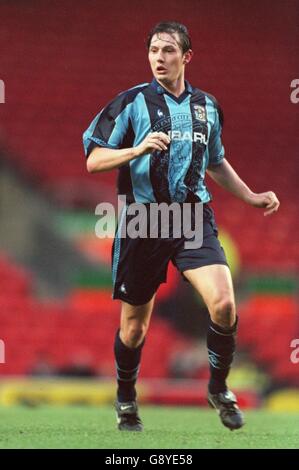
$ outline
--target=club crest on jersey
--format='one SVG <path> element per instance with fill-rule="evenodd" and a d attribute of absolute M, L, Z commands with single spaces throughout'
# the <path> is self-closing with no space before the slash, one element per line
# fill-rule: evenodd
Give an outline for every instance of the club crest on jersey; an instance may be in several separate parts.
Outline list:
<path fill-rule="evenodd" d="M 198 105 L 194 105 L 194 110 L 195 118 L 199 120 L 199 121 L 206 122 L 207 120 L 206 115 L 206 111 L 204 106 Z"/>

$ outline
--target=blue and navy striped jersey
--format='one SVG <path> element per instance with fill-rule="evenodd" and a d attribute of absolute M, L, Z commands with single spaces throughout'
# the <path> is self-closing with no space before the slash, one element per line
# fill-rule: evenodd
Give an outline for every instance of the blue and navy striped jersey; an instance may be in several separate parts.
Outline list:
<path fill-rule="evenodd" d="M 193 87 L 186 81 L 184 93 L 178 98 L 168 92 L 154 79 L 150 84 L 146 83 L 136 86 L 120 94 L 97 115 L 83 135 L 85 153 L 87 158 L 94 147 L 99 146 L 115 149 L 128 148 L 139 145 L 149 133 L 161 131 L 169 135 L 171 142 L 166 151 L 155 151 L 137 158 L 119 168 L 118 185 L 118 193 L 126 195 L 127 201 L 144 203 L 155 202 L 191 202 L 198 201 L 207 202 L 212 198 L 205 183 L 205 173 L 208 166 L 220 164 L 224 157 L 224 148 L 221 141 L 223 118 L 222 112 L 215 98 L 209 94 Z"/>

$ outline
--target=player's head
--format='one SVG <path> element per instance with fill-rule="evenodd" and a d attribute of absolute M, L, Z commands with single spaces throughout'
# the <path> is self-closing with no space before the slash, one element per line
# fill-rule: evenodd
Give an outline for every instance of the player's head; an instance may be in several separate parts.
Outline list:
<path fill-rule="evenodd" d="M 175 22 L 160 22 L 149 33 L 147 41 L 148 55 L 153 74 L 157 80 L 167 83 L 177 79 L 184 73 L 185 65 L 191 60 L 193 53 L 191 47 L 191 40 L 187 28 L 182 24 Z"/>

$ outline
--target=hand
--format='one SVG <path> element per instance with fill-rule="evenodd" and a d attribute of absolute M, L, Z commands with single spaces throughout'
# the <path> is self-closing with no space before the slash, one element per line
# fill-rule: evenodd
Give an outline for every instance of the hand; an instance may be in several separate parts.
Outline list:
<path fill-rule="evenodd" d="M 248 202 L 253 206 L 259 208 L 264 208 L 268 209 L 264 212 L 264 216 L 270 215 L 278 210 L 280 203 L 274 192 L 270 191 L 262 193 L 257 194 L 253 192 L 252 194 L 249 198 Z"/>
<path fill-rule="evenodd" d="M 141 156 L 148 153 L 151 153 L 156 150 L 160 151 L 164 151 L 167 150 L 167 145 L 169 145 L 170 141 L 170 139 L 168 135 L 163 132 L 153 132 L 148 135 L 137 147 L 135 147 L 136 156 Z"/>

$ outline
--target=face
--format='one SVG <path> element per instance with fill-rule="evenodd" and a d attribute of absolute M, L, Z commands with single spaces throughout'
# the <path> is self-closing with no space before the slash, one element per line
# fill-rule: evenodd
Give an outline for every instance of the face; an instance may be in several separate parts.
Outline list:
<path fill-rule="evenodd" d="M 164 33 L 158 33 L 153 36 L 150 44 L 148 56 L 153 75 L 158 81 L 166 83 L 171 83 L 175 81 L 184 74 L 185 64 L 191 60 L 192 53 L 191 50 L 183 54 L 182 50 L 179 44 L 179 37 L 177 33 L 172 34 Z"/>

